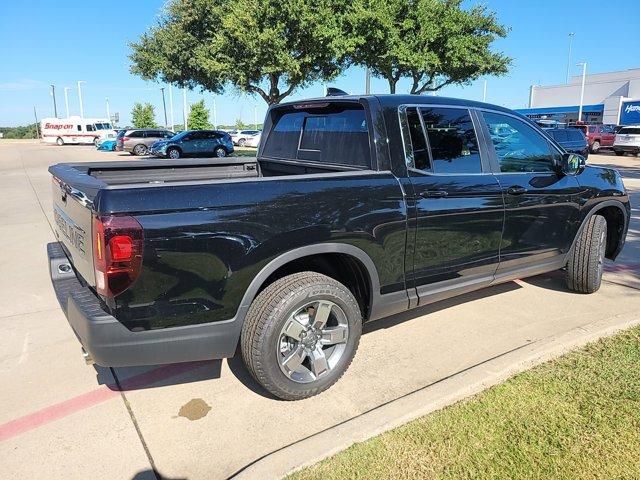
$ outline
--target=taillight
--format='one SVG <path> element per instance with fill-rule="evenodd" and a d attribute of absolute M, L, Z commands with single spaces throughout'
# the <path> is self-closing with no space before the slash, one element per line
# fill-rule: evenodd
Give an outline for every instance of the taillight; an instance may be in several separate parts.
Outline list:
<path fill-rule="evenodd" d="M 134 217 L 107 215 L 105 216 L 95 216 L 93 220 L 93 247 L 96 289 L 99 294 L 109 297 L 114 297 L 123 292 L 134 283 L 140 273 L 142 263 L 143 243 L 143 229 Z"/>
<path fill-rule="evenodd" d="M 129 137 L 122 137 L 120 140 L 121 143 L 125 143 L 124 142 L 129 140 Z"/>

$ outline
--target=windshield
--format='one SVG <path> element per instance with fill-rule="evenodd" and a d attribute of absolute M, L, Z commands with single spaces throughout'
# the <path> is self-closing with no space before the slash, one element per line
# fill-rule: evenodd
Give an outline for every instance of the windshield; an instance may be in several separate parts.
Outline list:
<path fill-rule="evenodd" d="M 623 128 L 617 133 L 622 134 L 640 135 L 640 127 L 626 127 L 624 128 Z"/>
<path fill-rule="evenodd" d="M 183 131 L 176 134 L 171 137 L 172 140 L 179 140 L 185 137 L 191 131 L 187 130 L 185 131 Z"/>

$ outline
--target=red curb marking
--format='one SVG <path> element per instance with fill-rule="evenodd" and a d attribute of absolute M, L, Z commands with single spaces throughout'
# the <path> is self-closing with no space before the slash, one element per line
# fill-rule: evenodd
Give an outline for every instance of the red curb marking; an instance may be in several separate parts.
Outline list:
<path fill-rule="evenodd" d="M 92 391 L 77 396 L 0 425 L 0 441 L 3 441 L 93 406 L 104 402 L 120 395 L 120 389 L 115 385 L 104 385 Z M 120 382 L 123 391 L 132 390 L 146 387 L 175 376 L 195 370 L 211 362 L 203 361 L 173 364 L 154 369 L 132 377 Z"/>

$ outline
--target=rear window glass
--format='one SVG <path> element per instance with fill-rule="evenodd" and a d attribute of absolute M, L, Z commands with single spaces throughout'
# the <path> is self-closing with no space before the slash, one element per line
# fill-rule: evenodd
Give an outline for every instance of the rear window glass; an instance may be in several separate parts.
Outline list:
<path fill-rule="evenodd" d="M 549 132 L 554 139 L 559 142 L 564 142 L 568 140 L 568 137 L 569 131 L 558 130 Z M 572 134 L 574 132 L 579 134 L 580 133 L 575 130 L 571 130 Z"/>
<path fill-rule="evenodd" d="M 575 126 L 572 125 L 571 128 L 574 128 L 580 130 L 584 133 L 586 134 L 587 130 L 587 127 L 583 125 L 579 125 Z"/>
<path fill-rule="evenodd" d="M 371 167 L 368 127 L 364 109 L 359 105 L 347 105 L 333 104 L 326 108 L 311 108 L 307 110 L 286 111 L 280 115 L 275 111 L 274 125 L 266 140 L 263 152 L 264 157 L 307 160 L 333 164 L 362 167 Z"/>
<path fill-rule="evenodd" d="M 617 133 L 622 134 L 640 135 L 640 127 L 626 127 L 624 128 L 623 128 Z"/>

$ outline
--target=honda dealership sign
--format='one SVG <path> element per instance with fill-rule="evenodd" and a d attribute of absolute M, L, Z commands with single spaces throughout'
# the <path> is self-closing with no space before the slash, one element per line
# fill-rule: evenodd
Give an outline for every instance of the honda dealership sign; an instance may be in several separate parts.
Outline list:
<path fill-rule="evenodd" d="M 623 125 L 640 124 L 640 100 L 635 101 L 625 102 L 622 103 L 620 119 L 620 124 Z"/>

